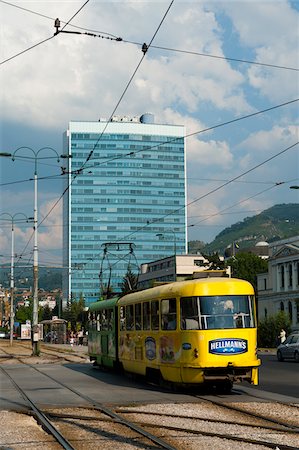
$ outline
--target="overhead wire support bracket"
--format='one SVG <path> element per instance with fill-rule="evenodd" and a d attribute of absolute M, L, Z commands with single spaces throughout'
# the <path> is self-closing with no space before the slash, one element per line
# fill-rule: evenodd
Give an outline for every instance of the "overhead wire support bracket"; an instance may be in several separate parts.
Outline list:
<path fill-rule="evenodd" d="M 63 33 L 79 35 L 84 35 L 94 37 L 98 37 L 104 39 L 115 41 L 117 41 L 119 42 L 124 40 L 120 37 L 117 37 L 115 38 L 89 32 L 70 31 L 64 30 L 65 29 L 59 30 L 59 29 L 61 25 L 60 21 L 57 17 L 54 22 L 54 26 L 56 29 L 54 36 L 58 35 L 59 33 Z"/>
<path fill-rule="evenodd" d="M 148 46 L 146 43 L 143 43 L 142 47 L 142 51 L 144 54 L 144 56 L 147 52 L 149 47 Z"/>

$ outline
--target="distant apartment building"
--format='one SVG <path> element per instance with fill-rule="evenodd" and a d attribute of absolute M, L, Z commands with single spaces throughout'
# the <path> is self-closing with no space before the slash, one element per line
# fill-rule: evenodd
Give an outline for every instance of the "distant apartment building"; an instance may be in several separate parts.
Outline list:
<path fill-rule="evenodd" d="M 65 186 L 67 190 L 64 196 L 63 213 L 64 232 L 63 237 L 64 260 L 63 293 L 64 301 L 71 298 L 79 298 L 82 294 L 87 304 L 98 299 L 101 292 L 101 287 L 110 287 L 113 293 L 120 292 L 123 279 L 129 266 L 136 275 L 140 264 L 177 253 L 186 253 L 187 246 L 186 223 L 186 180 L 184 126 L 156 124 L 152 114 L 145 114 L 140 117 L 113 117 L 111 121 L 101 120 L 97 122 L 70 122 L 69 127 L 64 136 L 64 153 L 72 157 L 66 160 L 67 179 Z"/>
<path fill-rule="evenodd" d="M 259 319 L 275 315 L 278 311 L 283 311 L 288 314 L 291 322 L 292 329 L 299 329 L 299 235 L 294 237 L 274 242 L 269 244 L 268 273 L 258 274 L 257 278 L 258 284 L 258 307 Z"/>
<path fill-rule="evenodd" d="M 141 265 L 141 272 L 138 279 L 138 288 L 143 289 L 151 287 L 156 283 L 165 283 L 175 281 L 181 281 L 193 276 L 194 272 L 206 270 L 209 266 L 209 262 L 201 255 L 191 255 L 174 255 L 146 263 Z"/>

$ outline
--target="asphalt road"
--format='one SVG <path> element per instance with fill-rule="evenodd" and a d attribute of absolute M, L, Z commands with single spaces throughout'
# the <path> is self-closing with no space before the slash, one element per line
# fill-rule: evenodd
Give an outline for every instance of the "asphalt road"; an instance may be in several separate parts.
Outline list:
<path fill-rule="evenodd" d="M 266 355 L 260 355 L 262 362 L 259 372 L 259 384 L 256 389 L 288 396 L 299 398 L 299 364 L 292 360 L 280 362 L 276 359 L 276 354 L 268 354 Z"/>

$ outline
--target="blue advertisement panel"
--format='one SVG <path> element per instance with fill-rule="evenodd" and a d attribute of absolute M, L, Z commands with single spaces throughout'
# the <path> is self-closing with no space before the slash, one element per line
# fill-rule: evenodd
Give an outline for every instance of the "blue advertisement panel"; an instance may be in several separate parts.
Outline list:
<path fill-rule="evenodd" d="M 231 339 L 223 338 L 221 339 L 217 339 L 209 341 L 209 353 L 214 354 L 220 355 L 235 354 L 239 354 L 246 353 L 248 350 L 248 341 L 244 339 Z"/>

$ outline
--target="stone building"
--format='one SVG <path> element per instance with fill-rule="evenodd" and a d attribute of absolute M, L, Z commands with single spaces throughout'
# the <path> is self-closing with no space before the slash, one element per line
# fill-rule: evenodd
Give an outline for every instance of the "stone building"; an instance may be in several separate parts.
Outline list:
<path fill-rule="evenodd" d="M 273 242 L 269 246 L 268 272 L 264 273 L 258 274 L 257 278 L 258 284 L 258 314 L 260 319 L 274 315 L 279 311 L 283 311 L 289 315 L 291 324 L 293 330 L 299 330 L 299 236 L 293 236 L 295 237 Z"/>

